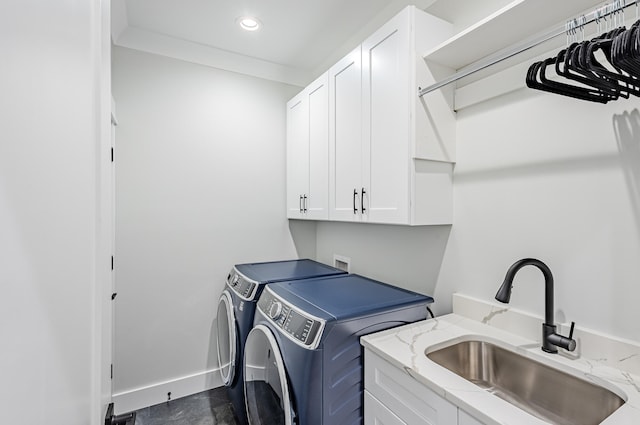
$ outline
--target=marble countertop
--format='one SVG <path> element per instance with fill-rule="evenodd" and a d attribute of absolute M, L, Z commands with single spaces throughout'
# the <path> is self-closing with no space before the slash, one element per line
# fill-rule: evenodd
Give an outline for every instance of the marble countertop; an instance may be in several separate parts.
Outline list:
<path fill-rule="evenodd" d="M 451 314 L 415 323 L 362 337 L 361 342 L 364 347 L 369 349 L 400 369 L 404 369 L 408 374 L 485 424 L 506 425 L 542 425 L 546 423 L 462 378 L 428 359 L 424 353 L 428 349 L 432 350 L 460 341 L 477 337 L 503 346 L 521 354 L 582 378 L 602 385 L 620 396 L 627 402 L 606 419 L 602 424 L 609 425 L 623 425 L 640 424 L 640 377 L 627 371 L 613 368 L 604 362 L 591 359 L 573 357 L 563 354 L 547 354 L 540 349 L 540 343 L 511 332 L 505 331 L 458 314 Z"/>

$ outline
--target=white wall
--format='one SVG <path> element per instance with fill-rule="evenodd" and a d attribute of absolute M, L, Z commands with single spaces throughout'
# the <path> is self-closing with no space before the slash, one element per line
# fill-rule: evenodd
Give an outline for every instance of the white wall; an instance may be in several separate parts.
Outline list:
<path fill-rule="evenodd" d="M 166 400 L 166 393 L 171 390 L 173 398 L 220 384 L 217 368 L 214 320 L 219 296 L 229 269 L 236 263 L 294 258 L 315 254 L 315 241 L 294 243 L 292 232 L 314 236 L 313 228 L 302 225 L 289 228 L 285 208 L 285 103 L 299 88 L 128 49 L 116 47 L 113 54 L 113 84 L 119 119 L 116 153 L 116 301 L 114 398 L 118 412 Z"/>
<path fill-rule="evenodd" d="M 321 223 L 317 227 L 317 257 L 322 260 L 331 259 L 334 253 L 354 258 L 354 271 L 434 295 L 436 313 L 451 312 L 451 294 L 457 291 L 492 301 L 509 265 L 523 257 L 539 258 L 550 266 L 555 278 L 556 319 L 636 341 L 640 340 L 640 287 L 637 283 L 640 275 L 640 138 L 640 102 L 637 98 L 600 105 L 523 89 L 457 112 L 457 160 L 454 176 L 454 223 L 449 233 L 441 228 L 409 228 L 356 224 Z M 512 305 L 541 316 L 544 312 L 544 287 L 541 273 L 529 266 L 517 275 L 511 300 Z"/>
<path fill-rule="evenodd" d="M 360 274 L 424 294 L 431 295 L 435 293 L 441 266 L 451 227 L 447 226 L 412 227 L 404 226 L 322 222 L 317 224 L 317 260 L 327 264 L 333 264 L 334 255 L 344 256 L 351 260 L 351 272 Z"/>
<path fill-rule="evenodd" d="M 104 420 L 103 368 L 102 349 L 100 283 L 108 275 L 107 258 L 97 258 L 106 246 L 99 227 L 104 205 L 99 203 L 98 179 L 102 170 L 101 151 L 105 148 L 103 136 L 108 133 L 109 111 L 103 109 L 101 94 L 109 85 L 108 51 L 102 50 L 105 32 L 108 41 L 108 15 L 103 15 L 105 2 L 87 1 L 8 0 L 0 3 L 0 93 L 0 285 L 2 292 L 0 299 L 0 424 L 97 424 Z"/>
<path fill-rule="evenodd" d="M 640 287 L 637 283 L 640 269 L 640 102 L 637 98 L 602 105 L 524 89 L 458 112 L 458 159 L 454 180 L 455 219 L 440 279 L 440 286 L 492 300 L 508 267 L 518 259 L 531 256 L 546 262 L 554 274 L 557 318 L 621 337 L 640 341 Z M 543 278 L 534 268 L 527 268 L 517 276 L 511 300 L 512 305 L 540 315 L 544 312 Z"/>

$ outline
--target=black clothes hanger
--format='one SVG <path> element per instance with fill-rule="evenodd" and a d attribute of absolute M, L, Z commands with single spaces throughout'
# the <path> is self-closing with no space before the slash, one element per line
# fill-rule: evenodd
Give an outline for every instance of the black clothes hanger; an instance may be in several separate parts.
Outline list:
<path fill-rule="evenodd" d="M 561 66 L 560 62 L 556 62 L 556 72 L 560 75 L 588 86 L 592 87 L 598 91 L 604 96 L 614 100 L 619 97 L 618 85 L 616 81 L 608 78 L 601 78 L 590 68 L 586 64 L 585 52 L 586 52 L 590 42 L 584 41 L 580 43 L 574 43 L 567 49 Z"/>
<path fill-rule="evenodd" d="M 622 27 L 608 33 L 604 36 L 593 40 L 587 44 L 582 52 L 580 59 L 580 64 L 584 70 L 589 71 L 594 79 L 601 82 L 604 86 L 611 87 L 623 98 L 629 98 L 630 93 L 640 97 L 640 92 L 637 79 L 624 73 L 622 69 L 615 64 L 612 59 L 613 53 L 613 45 L 615 38 L 627 31 Z M 600 62 L 596 58 L 595 52 L 601 51 L 613 71 L 606 67 Z"/>
<path fill-rule="evenodd" d="M 617 97 L 616 92 L 610 89 L 606 91 L 597 86 L 594 87 L 590 80 L 578 75 L 574 76 L 573 80 L 584 84 L 586 86 L 574 85 L 551 80 L 547 77 L 546 70 L 550 65 L 555 64 L 556 74 L 561 76 L 565 74 L 563 67 L 565 62 L 580 45 L 574 42 L 571 46 L 559 52 L 557 56 L 538 63 L 532 68 L 528 78 L 530 87 L 579 99 L 604 103 Z"/>
<path fill-rule="evenodd" d="M 613 43 L 615 38 L 612 39 L 602 40 L 592 43 L 587 46 L 586 59 L 585 65 L 594 72 L 595 78 L 601 78 L 614 83 L 621 97 L 628 98 L 630 94 L 640 97 L 639 80 L 630 74 L 624 72 L 622 68 L 616 65 L 612 59 Z M 595 59 L 595 51 L 601 50 L 614 71 L 610 70 Z"/>
<path fill-rule="evenodd" d="M 588 101 L 603 103 L 620 98 L 628 98 L 632 95 L 640 97 L 640 19 L 628 29 L 618 27 L 588 41 L 575 42 L 562 50 L 554 57 L 532 64 L 527 71 L 526 84 L 531 88 Z M 548 78 L 547 71 L 552 66 L 560 80 Z"/>
<path fill-rule="evenodd" d="M 554 65 L 561 55 L 557 57 L 548 59 L 532 64 L 529 68 L 526 79 L 526 83 L 528 87 L 536 89 L 566 96 L 578 99 L 602 103 L 607 103 L 611 98 L 598 90 L 591 88 L 577 86 L 550 80 L 546 74 L 546 70 L 549 66 Z M 560 53 L 564 55 L 565 50 Z"/>
<path fill-rule="evenodd" d="M 626 72 L 629 76 L 636 84 L 640 84 L 640 21 L 639 20 L 623 33 L 619 34 L 614 38 L 611 51 L 612 53 L 610 62 L 615 66 Z"/>

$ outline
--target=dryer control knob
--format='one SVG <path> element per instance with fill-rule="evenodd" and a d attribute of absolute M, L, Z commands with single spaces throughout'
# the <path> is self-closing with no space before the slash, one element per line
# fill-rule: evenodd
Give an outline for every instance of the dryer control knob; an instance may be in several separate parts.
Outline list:
<path fill-rule="evenodd" d="M 237 286 L 239 281 L 239 277 L 238 275 L 234 275 L 232 280 L 231 281 L 231 286 L 233 287 Z"/>
<path fill-rule="evenodd" d="M 278 301 L 274 301 L 271 305 L 268 313 L 270 318 L 274 320 L 278 320 L 280 317 L 282 313 L 282 307 L 283 309 L 282 303 Z"/>

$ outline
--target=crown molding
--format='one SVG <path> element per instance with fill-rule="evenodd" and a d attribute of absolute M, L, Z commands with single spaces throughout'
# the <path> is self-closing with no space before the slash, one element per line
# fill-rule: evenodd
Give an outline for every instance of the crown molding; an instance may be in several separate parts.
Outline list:
<path fill-rule="evenodd" d="M 113 40 L 114 45 L 155 54 L 215 68 L 274 81 L 297 86 L 304 87 L 313 79 L 310 72 L 278 64 L 220 49 L 206 45 L 192 42 L 128 26 Z"/>

